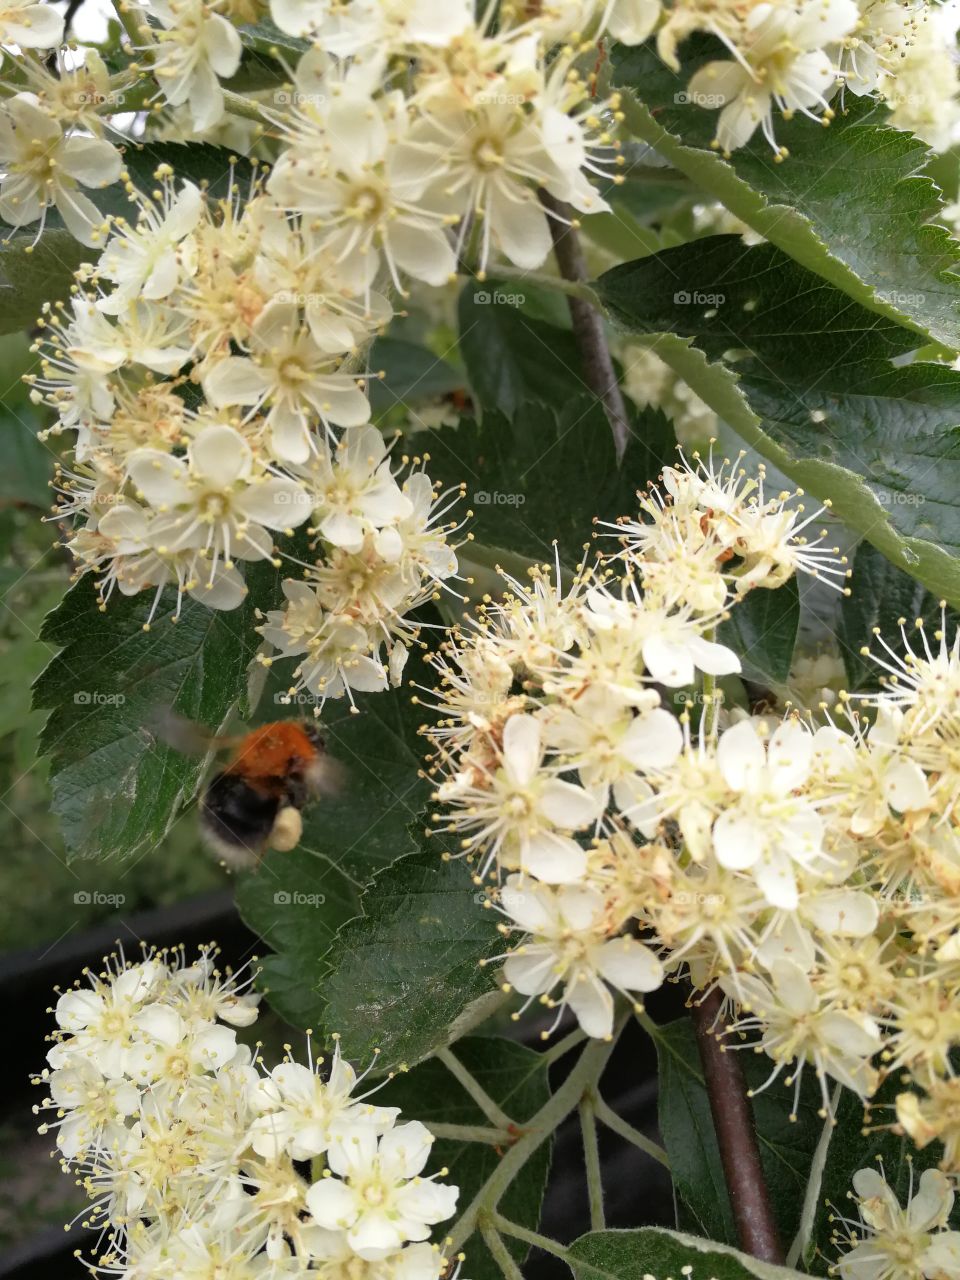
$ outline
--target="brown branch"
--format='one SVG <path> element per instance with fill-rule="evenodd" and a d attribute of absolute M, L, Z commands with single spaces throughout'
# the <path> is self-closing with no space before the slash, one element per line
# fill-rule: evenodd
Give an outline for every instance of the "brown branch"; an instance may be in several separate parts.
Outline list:
<path fill-rule="evenodd" d="M 602 317 L 595 307 L 583 299 L 568 295 L 568 304 L 574 333 L 583 363 L 586 382 L 603 404 L 613 435 L 617 460 L 622 461 L 631 433 L 629 418 L 612 360 Z M 556 261 L 561 275 L 568 281 L 585 282 L 589 279 L 584 253 L 575 227 L 569 224 L 574 216 L 572 208 L 541 189 L 540 199 L 547 212 Z"/>
<path fill-rule="evenodd" d="M 719 1016 L 723 995 L 716 987 L 701 1003 L 693 1005 L 693 1020 L 727 1187 L 740 1243 L 745 1252 L 765 1261 L 781 1264 L 784 1259 L 763 1173 L 751 1107 L 741 1066 L 735 1052 L 725 1048 L 720 1039 L 725 1027 Z"/>

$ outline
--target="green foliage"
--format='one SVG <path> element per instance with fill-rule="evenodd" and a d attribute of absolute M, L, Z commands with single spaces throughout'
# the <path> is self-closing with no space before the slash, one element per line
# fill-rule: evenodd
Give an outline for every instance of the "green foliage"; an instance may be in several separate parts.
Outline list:
<path fill-rule="evenodd" d="M 799 1272 L 762 1262 L 737 1250 L 677 1232 L 654 1228 L 640 1230 L 600 1231 L 589 1233 L 573 1243 L 565 1255 L 576 1280 L 644 1280 L 651 1275 L 659 1278 L 685 1276 L 687 1280 L 790 1280 L 797 1280 Z"/>
<path fill-rule="evenodd" d="M 469 868 L 461 859 L 441 860 L 442 847 L 436 839 L 385 870 L 362 900 L 363 915 L 343 925 L 327 958 L 329 972 L 324 985 L 324 1027 L 341 1034 L 355 1056 L 367 1057 L 379 1048 L 382 1068 L 416 1064 L 452 1040 L 451 1027 L 467 1014 L 468 1007 L 492 990 L 494 975 L 480 964 L 503 952 L 494 912 L 484 909 L 472 887 Z"/>
<path fill-rule="evenodd" d="M 507 1039 L 496 1037 L 466 1037 L 457 1042 L 455 1055 L 487 1093 L 521 1128 L 550 1097 L 547 1066 L 543 1055 Z M 418 1119 L 427 1124 L 488 1125 L 482 1112 L 442 1063 L 433 1058 L 408 1073 L 400 1074 L 377 1095 L 379 1104 L 401 1106 L 405 1118 Z M 440 1138 L 432 1150 L 432 1164 L 449 1168 L 449 1180 L 460 1187 L 459 1208 L 464 1211 L 502 1160 L 502 1151 L 491 1144 Z M 548 1139 L 534 1154 L 509 1192 L 510 1220 L 533 1230 L 537 1227 L 550 1164 L 551 1143 Z M 471 1280 L 498 1280 L 501 1274 L 478 1233 L 472 1234 L 463 1245 Z M 510 1239 L 506 1242 L 519 1263 L 528 1251 L 522 1243 Z"/>
<path fill-rule="evenodd" d="M 520 405 L 513 419 L 489 407 L 480 423 L 464 417 L 454 431 L 439 433 L 431 446 L 431 474 L 450 483 L 465 482 L 466 497 L 474 516 L 470 526 L 479 543 L 507 549 L 535 559 L 553 561 L 555 540 L 564 563 L 574 565 L 582 558 L 596 518 L 610 521 L 636 510 L 636 491 L 646 485 L 671 458 L 675 442 L 671 426 L 659 411 L 647 411 L 636 419 L 635 431 L 619 470 L 616 464 L 611 433 L 604 411 L 592 397 L 580 395 L 560 408 L 527 401 Z"/>
<path fill-rule="evenodd" d="M 799 585 L 795 575 L 776 590 L 755 589 L 733 607 L 729 620 L 719 627 L 718 638 L 741 655 L 744 675 L 755 680 L 786 681 L 790 671 L 799 628 L 801 613 Z"/>
<path fill-rule="evenodd" d="M 920 362 L 900 367 L 890 362 L 915 346 L 914 334 L 864 308 L 769 245 L 745 249 L 736 237 L 713 237 L 608 271 L 597 283 L 598 291 L 617 319 L 637 333 L 667 335 L 656 340 L 656 351 L 752 446 L 816 498 L 832 500 L 835 515 L 938 595 L 960 603 L 960 512 L 956 500 L 960 479 L 960 372 L 944 365 Z"/>
<path fill-rule="evenodd" d="M 683 68 L 676 74 L 660 60 L 651 44 L 617 52 L 613 80 L 642 97 L 642 104 L 628 92 L 624 102 L 629 130 L 657 149 L 658 154 L 794 260 L 877 313 L 897 319 L 923 335 L 955 348 L 960 344 L 960 252 L 944 228 L 930 223 L 943 206 L 936 185 L 920 173 L 929 155 L 923 144 L 906 133 L 883 126 L 883 111 L 873 100 L 846 95 L 842 111 L 826 130 L 819 130 L 798 112 L 793 120 L 777 119 L 777 142 L 789 150 L 789 163 L 773 164 L 769 145 L 759 132 L 749 144 L 723 160 L 710 146 L 717 115 L 687 100 L 685 90 L 691 74 L 708 59 L 729 56 L 720 43 L 699 35 L 683 43 Z"/>
<path fill-rule="evenodd" d="M 39 676 L 34 686 L 35 707 L 51 711 L 41 736 L 41 752 L 51 758 L 52 808 L 59 818 L 69 855 L 73 857 L 131 857 L 163 837 L 181 804 L 195 793 L 203 762 L 181 755 L 159 741 L 150 726 L 159 710 L 167 708 L 212 728 L 220 726 L 245 690 L 247 666 L 256 647 L 251 604 L 234 613 L 217 612 L 187 597 L 178 622 L 170 621 L 177 600 L 172 590 L 166 593 L 150 631 L 143 630 L 153 602 L 150 592 L 131 598 L 114 598 L 105 612 L 100 612 L 93 581 L 88 576 L 76 584 L 44 622 L 40 639 L 61 649 Z"/>

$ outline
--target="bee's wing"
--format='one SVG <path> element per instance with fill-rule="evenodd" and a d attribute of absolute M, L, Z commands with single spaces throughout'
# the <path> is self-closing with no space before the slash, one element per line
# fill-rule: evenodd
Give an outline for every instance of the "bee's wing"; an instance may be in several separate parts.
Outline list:
<path fill-rule="evenodd" d="M 310 767 L 307 780 L 310 791 L 316 796 L 334 796 L 340 794 L 345 787 L 349 776 L 349 770 L 339 761 L 331 757 L 325 752 L 321 752 Z"/>
<path fill-rule="evenodd" d="M 147 717 L 146 727 L 162 742 L 184 755 L 201 755 L 235 745 L 238 739 L 230 736 L 217 736 L 203 726 L 179 715 L 170 708 L 159 706 Z"/>

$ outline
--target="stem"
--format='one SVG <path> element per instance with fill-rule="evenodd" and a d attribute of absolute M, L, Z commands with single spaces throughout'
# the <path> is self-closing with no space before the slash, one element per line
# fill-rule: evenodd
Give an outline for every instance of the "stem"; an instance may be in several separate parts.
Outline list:
<path fill-rule="evenodd" d="M 622 462 L 631 434 L 629 419 L 613 363 L 602 316 L 597 307 L 581 297 L 570 294 L 568 303 L 574 333 L 583 363 L 587 383 L 603 404 L 614 439 L 617 461 Z M 589 275 L 581 245 L 573 221 L 573 210 L 541 189 L 540 199 L 547 212 L 556 261 L 561 275 L 568 282 L 586 283 Z"/>
<path fill-rule="evenodd" d="M 782 1264 L 783 1258 L 763 1173 L 752 1113 L 740 1064 L 735 1053 L 721 1044 L 722 1022 L 719 1033 L 716 1028 L 722 1003 L 720 988 L 715 988 L 692 1008 L 699 1050 L 725 1177 L 740 1243 L 745 1251 L 764 1261 Z"/>
<path fill-rule="evenodd" d="M 579 1114 L 584 1153 L 590 1215 L 591 1230 L 600 1231 L 605 1229 L 605 1222 L 602 1177 L 595 1110 L 592 1091 L 588 1089 L 584 1093 L 579 1106 Z"/>
<path fill-rule="evenodd" d="M 606 1127 L 643 1151 L 669 1170 L 670 1167 L 669 1158 L 665 1150 L 619 1116 L 601 1097 L 597 1096 L 594 1105 L 597 1119 Z"/>
<path fill-rule="evenodd" d="M 587 1038 L 584 1032 L 579 1027 L 569 1033 L 562 1039 L 547 1050 L 543 1052 L 541 1060 L 548 1066 L 557 1061 Z"/>
<path fill-rule="evenodd" d="M 266 127 L 270 125 L 270 121 L 263 115 L 259 104 L 235 92 L 224 89 L 223 94 L 225 109 L 231 114 L 255 121 Z"/>
<path fill-rule="evenodd" d="M 480 1214 L 494 1214 L 502 1196 L 525 1164 L 561 1123 L 578 1105 L 587 1087 L 598 1081 L 631 1011 L 627 1010 L 618 1019 L 609 1041 L 592 1040 L 583 1051 L 567 1078 L 540 1110 L 530 1120 L 525 1122 L 523 1135 L 505 1155 L 458 1220 L 450 1234 L 450 1250 L 455 1253 L 475 1230 Z"/>
<path fill-rule="evenodd" d="M 455 1077 L 495 1128 L 506 1130 L 516 1129 L 514 1123 L 484 1089 L 476 1079 L 448 1048 L 442 1048 L 435 1055 Z"/>
<path fill-rule="evenodd" d="M 510 1130 L 476 1125 L 466 1125 L 431 1121 L 429 1127 L 432 1133 L 439 1138 L 465 1142 L 483 1143 L 494 1146 L 508 1146 L 515 1140 L 516 1134 Z"/>
<path fill-rule="evenodd" d="M 510 1236 L 565 1260 L 569 1258 L 569 1250 L 553 1240 L 507 1219 L 498 1213 L 493 1215 L 493 1220 L 497 1228 L 502 1234 Z"/>
<path fill-rule="evenodd" d="M 490 1218 L 484 1215 L 478 1223 L 481 1235 L 496 1263 L 507 1280 L 524 1280 L 522 1272 Z"/>
<path fill-rule="evenodd" d="M 836 1123 L 835 1115 L 839 1103 L 842 1086 L 837 1084 L 831 1097 L 830 1106 L 810 1168 L 799 1227 L 786 1257 L 786 1265 L 794 1268 L 809 1243 L 816 1214 L 821 1186 L 829 1148 Z"/>

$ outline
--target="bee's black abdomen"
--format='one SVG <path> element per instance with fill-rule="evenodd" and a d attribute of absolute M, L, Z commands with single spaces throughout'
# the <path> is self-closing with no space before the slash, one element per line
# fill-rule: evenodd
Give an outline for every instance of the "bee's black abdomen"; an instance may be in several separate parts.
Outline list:
<path fill-rule="evenodd" d="M 273 828 L 280 806 L 280 799 L 256 791 L 240 775 L 224 772 L 214 777 L 204 793 L 200 807 L 201 823 L 206 833 L 217 846 L 225 845 L 256 854 L 261 852 Z"/>

